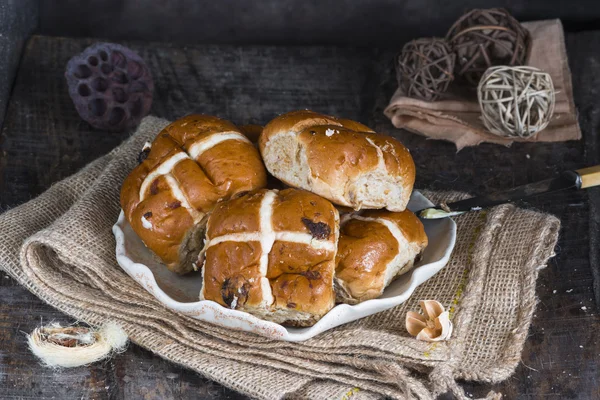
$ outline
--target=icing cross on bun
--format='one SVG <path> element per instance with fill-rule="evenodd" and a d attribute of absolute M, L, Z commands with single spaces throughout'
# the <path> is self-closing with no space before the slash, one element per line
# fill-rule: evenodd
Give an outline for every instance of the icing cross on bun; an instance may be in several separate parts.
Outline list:
<path fill-rule="evenodd" d="M 333 287 L 336 249 L 339 232 L 339 213 L 328 200 L 304 190 L 288 189 L 280 191 L 262 189 L 218 204 L 208 218 L 203 271 L 203 284 L 200 299 L 211 300 L 229 308 L 245 311 L 266 320 L 296 326 L 311 326 L 333 307 L 335 298 Z"/>
<path fill-rule="evenodd" d="M 391 212 L 383 210 L 369 210 L 361 213 L 347 214 L 342 217 L 340 236 L 336 261 L 335 287 L 337 295 L 337 301 L 352 304 L 379 297 L 383 291 L 394 279 L 410 270 L 428 243 L 423 225 L 417 216 L 409 210 L 401 212 Z"/>
<path fill-rule="evenodd" d="M 131 172 L 122 185 L 120 202 L 125 215 L 134 231 L 142 240 L 172 271 L 182 274 L 199 268 L 199 254 L 203 244 L 206 216 L 219 201 L 227 199 L 238 193 L 266 187 L 266 172 L 258 151 L 237 126 L 227 121 L 212 116 L 200 115 L 189 115 L 170 124 L 150 143 L 146 143 L 138 158 L 140 164 Z"/>
<path fill-rule="evenodd" d="M 290 186 L 305 189 L 324 197 L 338 205 L 347 206 L 356 210 L 385 208 L 391 211 L 403 211 L 407 206 L 415 180 L 415 165 L 409 152 L 400 142 L 389 136 L 378 134 L 360 123 L 324 115 L 305 110 L 287 113 L 275 118 L 264 127 L 259 140 L 259 146 L 266 168 L 270 173 Z"/>

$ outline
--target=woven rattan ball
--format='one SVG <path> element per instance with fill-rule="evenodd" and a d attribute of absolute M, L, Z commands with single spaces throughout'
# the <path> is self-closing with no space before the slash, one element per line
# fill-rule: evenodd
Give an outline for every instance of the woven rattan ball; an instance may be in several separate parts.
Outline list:
<path fill-rule="evenodd" d="M 516 66 L 525 64 L 527 59 L 530 41 L 530 36 L 527 30 L 513 17 L 505 9 L 475 9 L 459 18 L 449 30 L 446 37 L 457 55 L 457 65 L 456 74 L 464 79 L 472 86 L 477 86 L 483 73 L 491 66 L 498 65 Z"/>
<path fill-rule="evenodd" d="M 453 72 L 455 64 L 455 56 L 452 52 L 450 47 L 444 39 L 434 38 L 421 38 L 410 42 L 405 45 L 397 59 L 396 67 L 398 82 L 405 95 L 429 101 L 433 101 L 439 98 L 447 89 L 454 77 Z"/>
<path fill-rule="evenodd" d="M 485 73 L 480 82 L 477 90 L 478 98 L 484 124 L 489 131 L 500 136 L 512 138 L 531 138 L 547 126 L 554 112 L 555 100 L 555 91 L 550 75 L 536 68 L 530 67 L 518 67 L 499 66 L 489 68 Z"/>

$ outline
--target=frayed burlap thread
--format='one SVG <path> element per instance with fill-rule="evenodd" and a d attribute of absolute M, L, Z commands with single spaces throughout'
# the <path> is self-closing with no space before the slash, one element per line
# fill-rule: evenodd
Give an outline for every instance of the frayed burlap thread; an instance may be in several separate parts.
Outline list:
<path fill-rule="evenodd" d="M 0 268 L 44 301 L 77 319 L 96 326 L 111 320 L 121 325 L 133 341 L 160 356 L 194 370 L 211 379 L 251 397 L 261 399 L 342 399 L 371 400 L 383 398 L 434 399 L 438 394 L 449 391 L 459 398 L 466 398 L 456 379 L 497 382 L 508 378 L 517 366 L 535 306 L 535 284 L 538 272 L 552 254 L 560 224 L 555 217 L 506 205 L 495 208 L 486 213 L 472 213 L 456 218 L 458 229 L 457 243 L 449 264 L 431 279 L 419 287 L 407 302 L 390 310 L 342 326 L 302 343 L 281 342 L 208 324 L 168 310 L 119 268 L 115 259 L 115 244 L 111 229 L 119 213 L 119 188 L 126 174 L 136 164 L 136 157 L 144 142 L 154 137 L 169 122 L 148 116 L 133 136 L 122 145 L 70 177 L 53 185 L 38 198 L 0 215 Z M 419 299 L 437 299 L 449 309 L 455 326 L 452 340 L 434 344 L 418 341 L 408 335 L 404 327 L 405 312 L 418 309 Z M 434 201 L 450 201 L 466 196 L 459 193 L 423 192 Z"/>

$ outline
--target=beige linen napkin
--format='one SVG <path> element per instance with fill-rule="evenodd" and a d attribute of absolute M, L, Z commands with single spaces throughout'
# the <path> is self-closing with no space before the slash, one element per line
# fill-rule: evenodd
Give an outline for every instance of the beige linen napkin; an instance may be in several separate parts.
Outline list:
<path fill-rule="evenodd" d="M 434 102 L 428 102 L 404 96 L 402 90 L 398 88 L 384 112 L 395 127 L 409 130 L 432 139 L 448 140 L 456 144 L 458 149 L 486 142 L 509 145 L 514 141 L 554 142 L 581 139 L 581 134 L 574 103 L 571 76 L 565 46 L 563 28 L 560 20 L 550 20 L 523 23 L 531 35 L 531 52 L 527 64 L 545 71 L 551 75 L 557 93 L 554 115 L 549 125 L 532 139 L 506 139 L 493 134 L 486 129 L 480 117 L 480 109 L 475 91 L 470 92 L 458 89 L 457 85 L 452 85 L 446 97 Z"/>
<path fill-rule="evenodd" d="M 265 399 L 341 399 L 351 393 L 353 399 L 407 398 L 432 399 L 436 395 L 450 390 L 462 399 L 466 397 L 454 379 L 496 382 L 509 378 L 517 365 L 535 306 L 535 284 L 539 269 L 553 253 L 560 223 L 555 217 L 506 205 L 483 213 L 471 213 L 457 218 L 458 232 L 456 247 L 448 265 L 435 276 L 419 287 L 407 302 L 384 312 L 341 326 L 302 343 L 281 342 L 199 321 L 169 310 L 127 275 L 118 265 L 115 258 L 115 243 L 111 229 L 119 214 L 119 192 L 122 181 L 136 163 L 137 155 L 146 141 L 152 139 L 169 122 L 148 116 L 131 139 L 74 175 L 55 184 L 39 197 L 0 215 L 0 268 L 44 301 L 78 320 L 97 326 L 111 320 L 123 326 L 132 341 L 160 356 L 194 370 L 206 377 L 254 398 Z M 418 310 L 419 299 L 436 299 L 450 309 L 455 328 L 451 341 L 432 344 L 416 340 L 408 335 L 404 326 L 406 311 Z M 465 196 L 460 194 L 424 192 L 433 202 L 447 201 Z"/>

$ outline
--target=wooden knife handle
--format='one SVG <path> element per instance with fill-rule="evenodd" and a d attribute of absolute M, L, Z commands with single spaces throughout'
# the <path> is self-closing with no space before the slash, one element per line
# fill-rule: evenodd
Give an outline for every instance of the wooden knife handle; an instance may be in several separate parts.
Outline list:
<path fill-rule="evenodd" d="M 600 165 L 596 165 L 596 166 L 584 168 L 575 171 L 580 175 L 582 183 L 581 188 L 582 189 L 600 185 Z"/>

